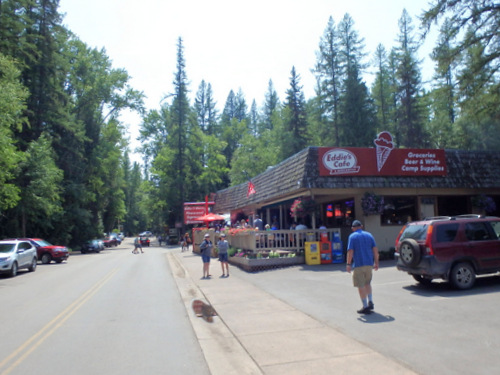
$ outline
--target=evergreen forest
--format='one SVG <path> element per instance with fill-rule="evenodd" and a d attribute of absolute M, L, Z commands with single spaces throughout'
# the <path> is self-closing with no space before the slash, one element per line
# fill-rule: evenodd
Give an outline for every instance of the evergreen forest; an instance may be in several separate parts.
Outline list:
<path fill-rule="evenodd" d="M 315 66 L 310 67 L 316 79 L 315 96 L 306 99 L 302 87 L 300 74 L 292 65 L 287 73 L 290 85 L 284 94 L 276 92 L 271 76 L 264 97 L 247 103 L 243 89 L 229 92 L 225 103 L 216 103 L 212 88 L 217 82 L 197 82 L 191 88 L 185 58 L 185 45 L 180 35 L 171 55 L 176 64 L 169 96 L 154 110 L 145 110 L 145 94 L 130 86 L 130 77 L 125 69 L 113 66 L 104 49 L 91 48 L 64 26 L 58 0 L 0 0 L 0 238 L 41 237 L 55 243 L 77 247 L 86 240 L 119 230 L 130 236 L 144 230 L 158 232 L 183 221 L 183 202 L 202 201 L 216 191 L 243 182 L 309 146 L 372 147 L 377 133 L 383 130 L 391 131 L 397 147 L 478 150 L 500 150 L 500 4 L 493 0 L 432 0 L 425 11 L 413 19 L 404 9 L 398 22 L 397 44 L 390 51 L 380 44 L 375 51 L 366 51 L 353 19 L 347 14 L 336 24 L 331 16 L 318 40 Z M 431 85 L 423 85 L 418 50 L 427 33 L 436 29 L 440 32 L 431 55 L 435 71 Z M 135 111 L 141 115 L 140 150 L 130 150 L 129 132 L 119 118 L 124 111 Z M 376 70 L 376 77 L 369 88 L 363 78 L 368 66 Z M 131 152 L 140 152 L 143 163 L 131 162 Z"/>

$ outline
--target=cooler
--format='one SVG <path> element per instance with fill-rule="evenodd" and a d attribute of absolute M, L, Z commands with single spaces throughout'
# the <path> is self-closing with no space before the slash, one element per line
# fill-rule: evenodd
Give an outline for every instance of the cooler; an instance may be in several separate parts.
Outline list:
<path fill-rule="evenodd" d="M 320 242 L 305 242 L 305 261 L 307 265 L 317 265 L 321 264 L 320 253 Z"/>
<path fill-rule="evenodd" d="M 321 264 L 327 264 L 332 263 L 332 257 L 331 242 L 327 241 L 323 241 L 321 242 L 320 243 L 320 254 Z"/>

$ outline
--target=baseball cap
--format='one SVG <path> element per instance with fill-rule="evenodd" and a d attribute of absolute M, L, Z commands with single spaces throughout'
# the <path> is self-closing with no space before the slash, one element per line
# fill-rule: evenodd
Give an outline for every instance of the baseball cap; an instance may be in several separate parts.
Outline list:
<path fill-rule="evenodd" d="M 362 225 L 362 223 L 358 220 L 354 220 L 352 223 L 351 227 L 361 227 Z"/>
<path fill-rule="evenodd" d="M 205 238 L 210 237 L 210 234 L 208 233 L 207 232 L 204 236 Z"/>

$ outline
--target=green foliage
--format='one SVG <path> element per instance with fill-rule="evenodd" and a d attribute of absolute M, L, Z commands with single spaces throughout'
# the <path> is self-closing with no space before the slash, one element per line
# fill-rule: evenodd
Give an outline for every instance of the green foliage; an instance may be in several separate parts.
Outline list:
<path fill-rule="evenodd" d="M 231 163 L 232 167 L 229 173 L 232 185 L 236 185 L 247 181 L 250 176 L 255 176 L 263 172 L 268 168 L 278 163 L 279 147 L 274 140 L 272 135 L 273 131 L 265 130 L 258 138 L 249 133 L 245 134 L 241 140 L 241 145 L 235 152 Z"/>
<path fill-rule="evenodd" d="M 19 81 L 19 72 L 16 68 L 13 61 L 0 53 L 0 212 L 6 209 L 14 207 L 20 199 L 20 187 L 14 183 L 14 179 L 18 170 L 18 165 L 23 159 L 22 153 L 18 151 L 15 145 L 14 130 L 19 129 L 23 121 L 22 113 L 25 108 L 24 102 L 28 95 L 26 91 Z"/>
<path fill-rule="evenodd" d="M 413 28 L 411 18 L 404 9 L 403 13 L 399 21 L 400 32 L 398 37 L 399 45 L 396 51 L 398 64 L 396 73 L 397 85 L 397 96 L 399 100 L 397 111 L 397 136 L 398 146 L 405 147 L 423 148 L 428 146 L 428 138 L 425 132 L 423 110 L 421 99 L 421 73 L 419 67 L 419 63 L 416 54 L 418 46 L 413 36 Z"/>
<path fill-rule="evenodd" d="M 20 231 L 15 234 L 25 237 L 28 233 L 32 236 L 39 236 L 45 233 L 52 228 L 52 220 L 47 219 L 62 213 L 61 183 L 63 180 L 63 173 L 57 166 L 55 162 L 55 154 L 52 148 L 50 139 L 47 135 L 43 134 L 37 140 L 30 142 L 26 154 L 26 160 L 20 164 L 19 186 L 22 187 L 21 192 L 21 199 L 14 212 L 16 212 L 18 217 L 18 221 L 21 225 Z"/>
<path fill-rule="evenodd" d="M 290 79 L 290 86 L 288 90 L 284 104 L 285 109 L 282 113 L 284 114 L 283 121 L 284 132 L 282 136 L 281 155 L 284 159 L 302 150 L 308 144 L 307 133 L 307 122 L 305 97 L 300 84 L 300 75 L 296 72 L 295 67 L 292 67 Z"/>
<path fill-rule="evenodd" d="M 366 69 L 363 41 L 354 27 L 354 20 L 346 13 L 337 26 L 331 16 L 321 38 L 313 71 L 317 80 L 316 95 L 306 101 L 297 72 L 292 68 L 289 88 L 282 103 L 270 80 L 261 109 L 254 99 L 249 110 L 242 90 L 230 91 L 220 117 L 214 100 L 211 84 L 202 80 L 192 104 L 190 99 L 183 42 L 178 40 L 172 92 L 158 109 L 143 114 L 143 94 L 130 87 L 128 72 L 113 67 L 105 51 L 90 48 L 62 26 L 57 1 L 2 0 L 0 4 L 0 189 L 1 235 L 10 236 L 24 233 L 74 245 L 122 225 L 129 236 L 147 228 L 160 231 L 182 221 L 182 204 L 186 201 L 201 201 L 208 195 L 232 184 L 242 183 L 308 146 L 371 146 L 375 134 L 382 130 L 391 131 L 399 147 L 429 147 L 498 150 L 500 125 L 499 62 L 499 9 L 492 2 L 436 0 L 423 15 L 423 31 L 428 31 L 433 23 L 445 19 L 440 26 L 440 38 L 433 52 L 436 67 L 432 88 L 424 92 L 411 19 L 405 11 L 401 17 L 397 48 L 387 53 L 382 45 L 375 52 L 376 77 L 369 93 L 363 78 Z M 120 115 L 125 110 L 137 111 L 143 115 L 140 136 L 143 165 L 130 163 Z"/>

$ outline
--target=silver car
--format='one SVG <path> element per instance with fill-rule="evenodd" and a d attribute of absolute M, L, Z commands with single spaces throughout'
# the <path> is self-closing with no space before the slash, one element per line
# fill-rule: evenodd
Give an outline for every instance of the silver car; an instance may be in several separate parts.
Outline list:
<path fill-rule="evenodd" d="M 19 269 L 26 268 L 31 272 L 36 271 L 37 261 L 37 252 L 35 247 L 28 241 L 12 240 L 4 240 L 0 242 L 0 273 L 7 273 L 12 277 L 16 276 Z"/>

